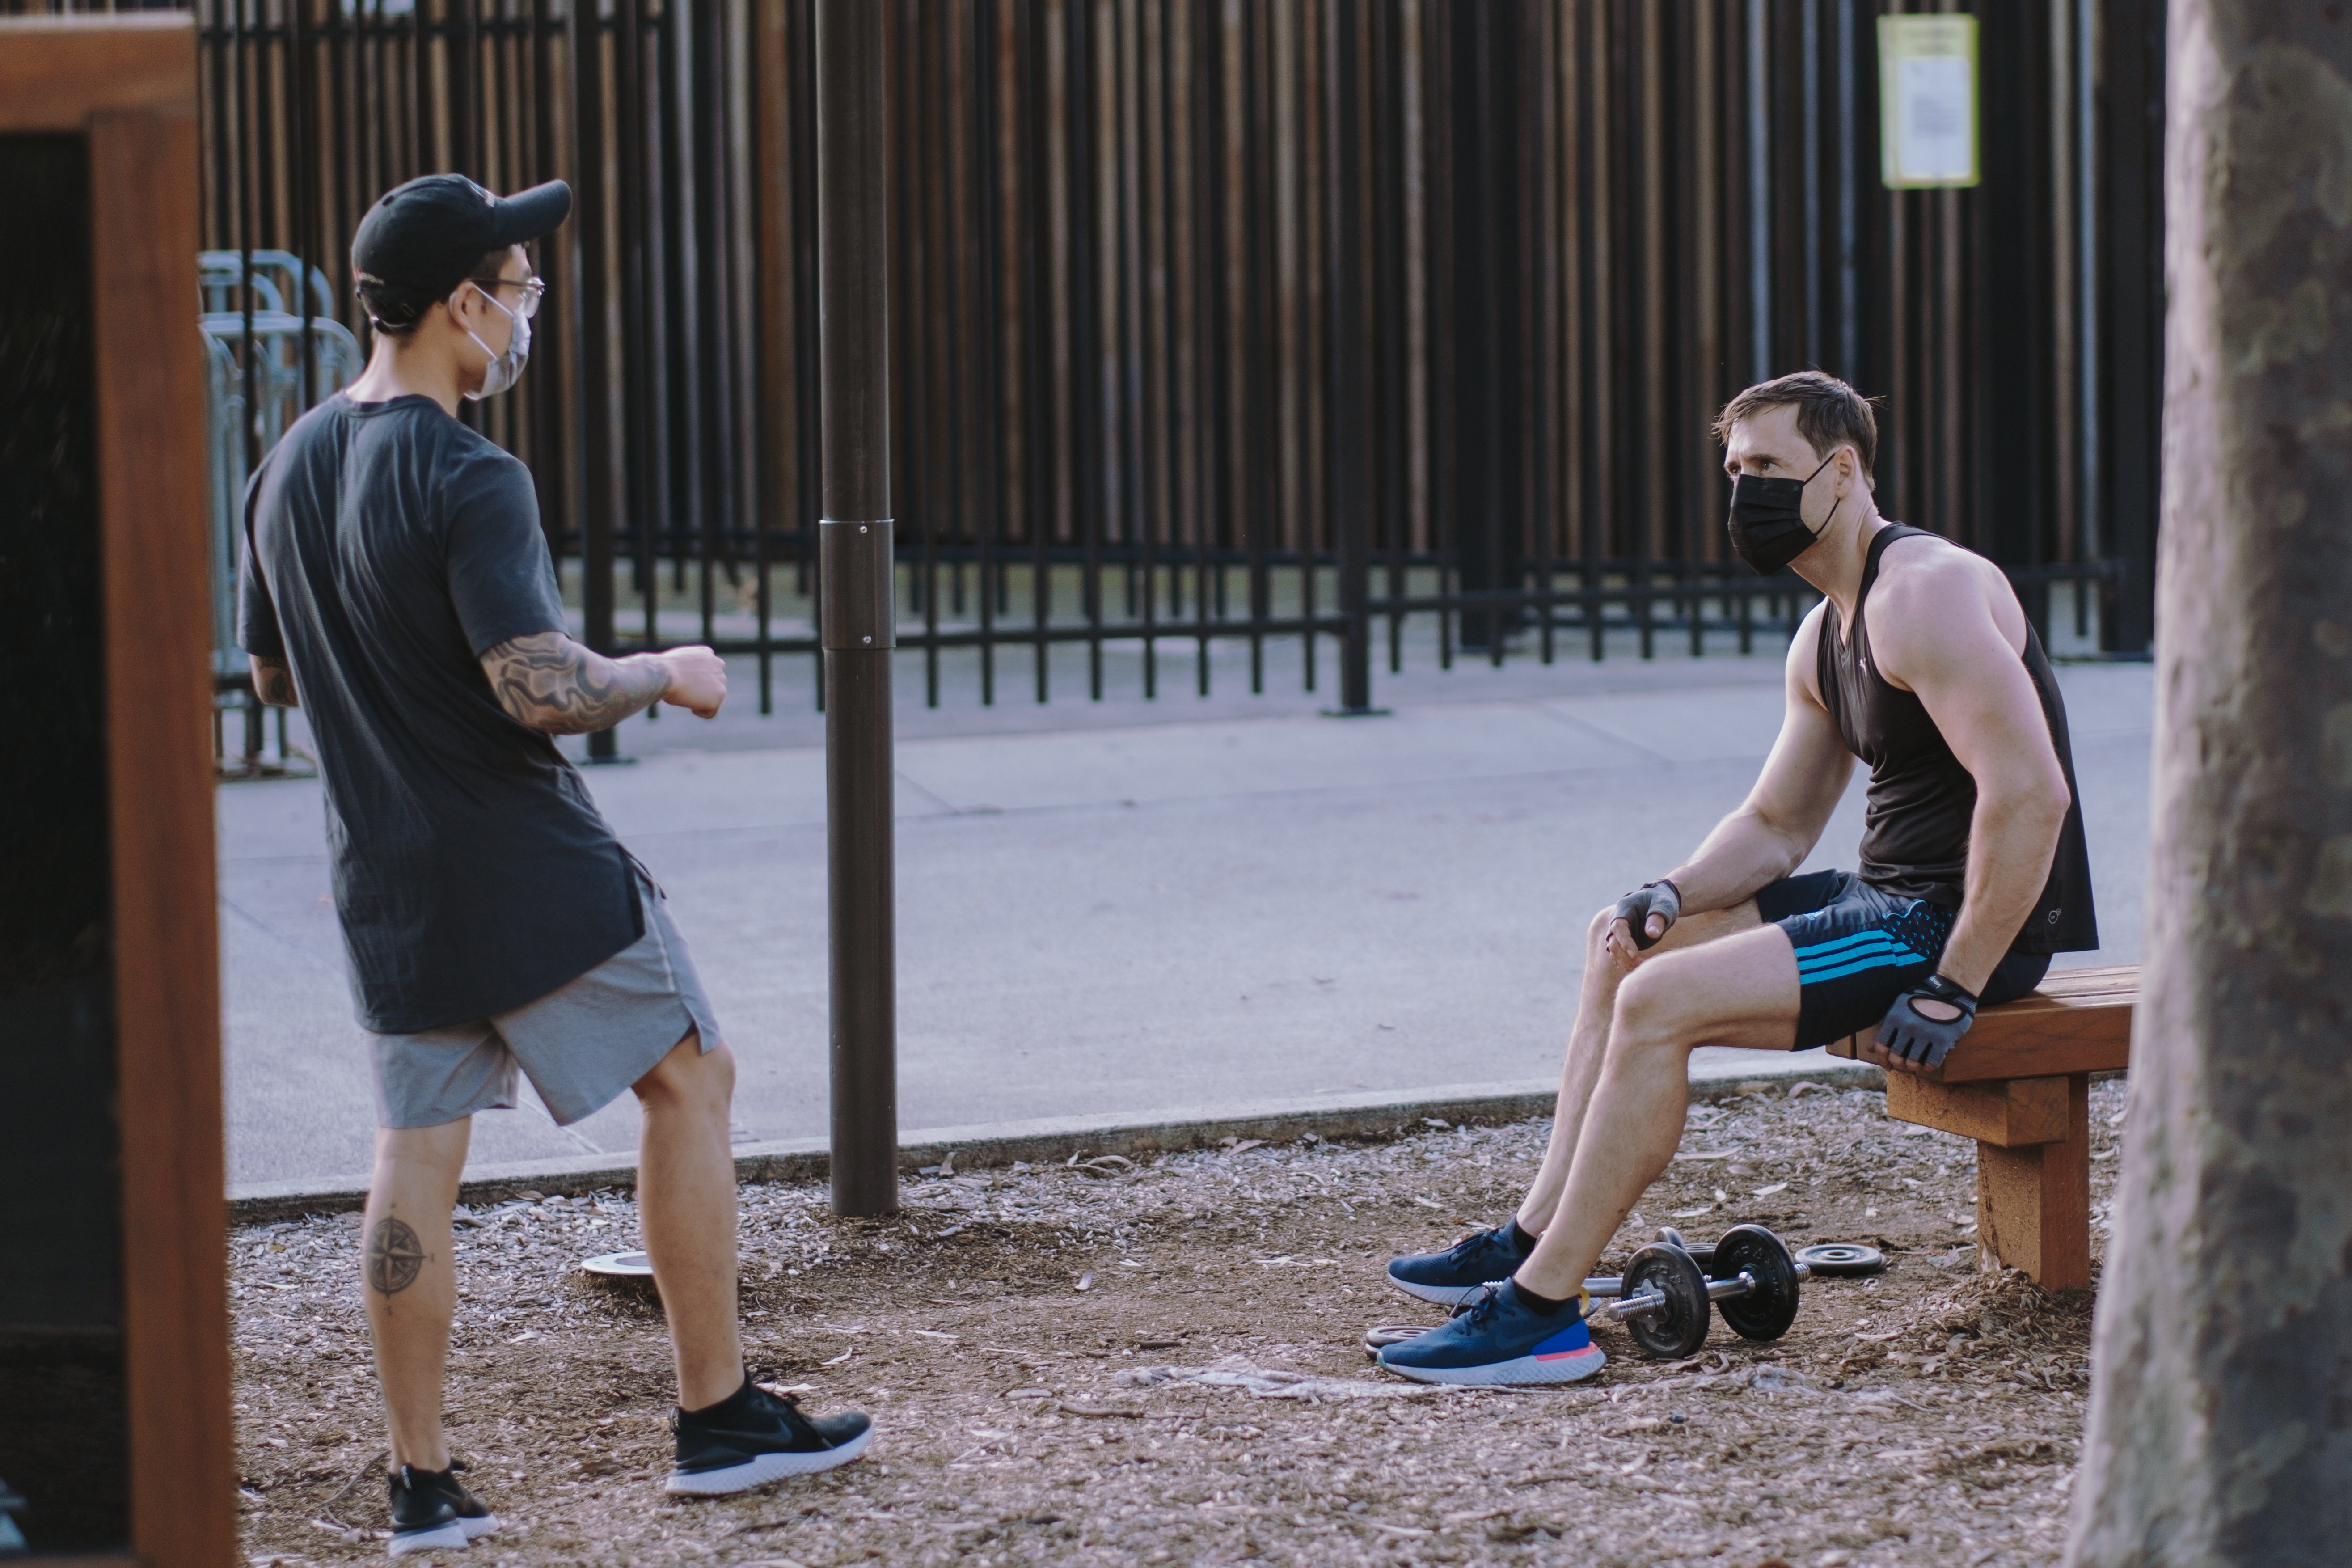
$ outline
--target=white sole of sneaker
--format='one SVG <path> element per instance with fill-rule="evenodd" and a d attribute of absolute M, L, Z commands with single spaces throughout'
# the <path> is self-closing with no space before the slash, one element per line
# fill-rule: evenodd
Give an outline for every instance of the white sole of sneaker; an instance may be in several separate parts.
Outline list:
<path fill-rule="evenodd" d="M 461 1519 L 432 1530 L 394 1536 L 389 1543 L 389 1553 L 395 1556 L 424 1550 L 466 1549 L 472 1540 L 494 1531 L 501 1526 L 495 1514 L 477 1519 Z"/>
<path fill-rule="evenodd" d="M 1441 1287 L 1422 1285 L 1400 1279 L 1391 1275 L 1387 1277 L 1390 1284 L 1402 1292 L 1418 1300 L 1444 1306 L 1454 1307 L 1475 1301 L 1487 1287 L 1484 1285 L 1466 1287 Z M 1498 1286 L 1504 1281 L 1498 1280 L 1492 1283 Z"/>
<path fill-rule="evenodd" d="M 702 1472 L 673 1472 L 665 1485 L 667 1492 L 724 1496 L 793 1477 L 818 1473 L 856 1460 L 870 1444 L 875 1429 L 871 1426 L 853 1439 L 836 1448 L 806 1452 L 781 1452 L 760 1455 L 740 1465 Z"/>
<path fill-rule="evenodd" d="M 396 1556 L 418 1551 L 464 1549 L 468 1546 L 468 1537 L 460 1523 L 455 1521 L 434 1529 L 395 1534 L 388 1543 L 389 1554 Z"/>
<path fill-rule="evenodd" d="M 1548 1357 L 1523 1357 L 1481 1366 L 1447 1368 L 1391 1364 L 1383 1355 L 1380 1363 L 1384 1370 L 1417 1382 L 1471 1386 L 1525 1386 L 1559 1384 L 1580 1381 L 1595 1374 L 1607 1363 L 1605 1352 L 1594 1345 L 1580 1352 Z"/>

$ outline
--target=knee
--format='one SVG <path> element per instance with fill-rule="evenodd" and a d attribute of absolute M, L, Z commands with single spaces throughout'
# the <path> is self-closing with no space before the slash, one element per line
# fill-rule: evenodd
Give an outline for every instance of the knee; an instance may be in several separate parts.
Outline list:
<path fill-rule="evenodd" d="M 721 1040 L 697 1057 L 698 1068 L 708 1086 L 708 1091 L 717 1102 L 723 1106 L 730 1102 L 736 1079 L 736 1059 L 730 1048 Z"/>
<path fill-rule="evenodd" d="M 730 1048 L 721 1041 L 703 1051 L 698 1032 L 691 1032 L 634 1087 L 638 1097 L 649 1109 L 656 1105 L 688 1110 L 724 1111 L 730 1103 L 735 1077 L 735 1059 Z"/>
<path fill-rule="evenodd" d="M 463 1168 L 469 1143 L 470 1118 L 462 1118 L 449 1122 L 421 1128 L 378 1128 L 376 1142 L 376 1162 L 381 1168 L 454 1175 Z"/>
<path fill-rule="evenodd" d="M 1675 1045 L 1671 993 L 1672 976 L 1668 966 L 1646 965 L 1629 974 L 1619 989 L 1612 1015 L 1610 1042 L 1611 1055 L 1669 1047 Z"/>
<path fill-rule="evenodd" d="M 1616 919 L 1614 903 L 1602 907 L 1593 914 L 1588 927 L 1586 950 L 1589 956 L 1598 954 L 1603 950 L 1610 927 Z"/>

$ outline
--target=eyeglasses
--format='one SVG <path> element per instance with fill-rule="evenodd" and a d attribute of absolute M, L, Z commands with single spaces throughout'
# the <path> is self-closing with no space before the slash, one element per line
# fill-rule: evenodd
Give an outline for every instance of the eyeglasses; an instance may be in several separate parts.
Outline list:
<path fill-rule="evenodd" d="M 490 288 L 505 286 L 521 289 L 523 293 L 518 308 L 521 317 L 526 320 L 534 319 L 546 287 L 543 280 L 536 275 L 520 280 L 499 278 L 468 278 L 468 281 Z"/>

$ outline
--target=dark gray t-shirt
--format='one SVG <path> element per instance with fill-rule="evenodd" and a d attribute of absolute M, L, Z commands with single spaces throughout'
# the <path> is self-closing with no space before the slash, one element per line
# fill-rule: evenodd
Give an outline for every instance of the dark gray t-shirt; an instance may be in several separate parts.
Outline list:
<path fill-rule="evenodd" d="M 377 1033 L 404 1033 L 457 1024 L 517 1006 L 556 989 L 630 944 L 643 932 L 627 858 L 552 739 L 516 722 L 495 700 L 478 656 L 515 637 L 566 629 L 527 468 L 423 395 L 358 405 L 339 393 L 300 418 L 266 458 L 247 490 L 238 641 L 249 654 L 287 662 L 319 749 L 335 892 L 361 1023 Z"/>

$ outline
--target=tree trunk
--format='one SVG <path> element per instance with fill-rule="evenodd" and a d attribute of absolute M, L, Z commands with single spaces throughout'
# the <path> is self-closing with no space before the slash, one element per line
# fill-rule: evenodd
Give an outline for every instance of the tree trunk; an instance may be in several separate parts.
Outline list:
<path fill-rule="evenodd" d="M 2131 1120 L 2097 1323 L 2094 1397 L 2074 1503 L 2072 1564 L 2340 1564 L 2352 1547 L 2352 18 L 2315 0 L 2174 0 L 2170 16 L 2167 188 L 2168 279 L 2154 813 L 2143 984 L 2134 1043 Z"/>

